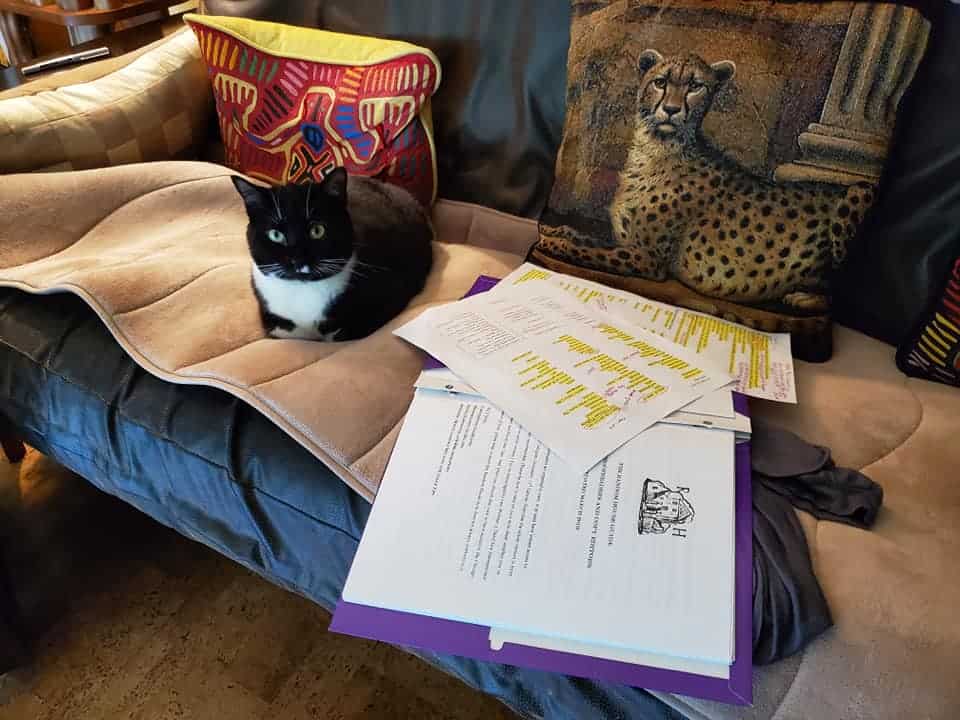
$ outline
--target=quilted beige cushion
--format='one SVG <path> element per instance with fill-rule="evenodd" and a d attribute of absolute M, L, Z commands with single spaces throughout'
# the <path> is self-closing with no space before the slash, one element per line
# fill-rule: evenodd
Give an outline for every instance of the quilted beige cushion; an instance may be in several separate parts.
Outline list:
<path fill-rule="evenodd" d="M 213 102 L 204 66 L 199 59 L 199 49 L 192 33 L 180 32 L 143 53 L 133 61 L 99 78 L 32 94 L 21 93 L 0 100 L 0 173 L 84 169 L 152 160 L 195 157 L 200 144 L 206 140 Z"/>
<path fill-rule="evenodd" d="M 765 718 L 806 720 L 960 718 L 960 683 L 955 679 L 960 652 L 960 572 L 956 571 L 960 544 L 960 437 L 960 390 L 906 377 L 894 366 L 894 348 L 839 326 L 835 331 L 836 351 L 831 362 L 821 365 L 798 363 L 798 406 L 753 402 L 754 413 L 791 429 L 812 442 L 828 446 L 839 464 L 861 469 L 885 488 L 884 507 L 873 530 L 863 531 L 799 514 L 807 533 L 815 568 L 835 618 L 835 627 L 800 655 L 755 672 L 755 708 L 745 710 L 686 698 L 663 697 L 691 718 Z"/>

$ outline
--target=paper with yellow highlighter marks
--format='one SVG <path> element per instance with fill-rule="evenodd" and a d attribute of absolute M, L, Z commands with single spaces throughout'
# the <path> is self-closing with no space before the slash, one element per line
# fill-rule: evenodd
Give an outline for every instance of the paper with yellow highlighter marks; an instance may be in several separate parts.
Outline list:
<path fill-rule="evenodd" d="M 584 473 L 621 445 L 670 414 L 703 396 L 731 383 L 732 379 L 718 364 L 630 323 L 615 321 L 580 304 L 560 288 L 547 283 L 517 286 L 503 292 L 480 294 L 455 303 L 431 309 L 393 332 L 430 353 L 579 472 Z"/>
<path fill-rule="evenodd" d="M 709 358 L 721 363 L 736 381 L 733 389 L 752 397 L 790 403 L 797 403 L 794 372 L 789 334 L 762 332 L 706 314 L 661 303 L 627 292 L 525 263 L 501 281 L 491 292 L 497 293 L 512 288 L 550 284 L 562 288 L 584 305 L 608 312 L 691 349 L 699 358 Z"/>

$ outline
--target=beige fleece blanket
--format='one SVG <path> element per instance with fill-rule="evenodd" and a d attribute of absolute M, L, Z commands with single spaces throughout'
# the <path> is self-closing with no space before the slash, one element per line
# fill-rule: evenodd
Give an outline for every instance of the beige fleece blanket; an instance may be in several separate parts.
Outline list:
<path fill-rule="evenodd" d="M 518 265 L 536 237 L 536 224 L 470 205 L 441 201 L 435 211 L 434 267 L 425 289 L 393 323 L 360 342 L 334 343 L 269 339 L 264 336 L 250 282 L 251 262 L 245 240 L 246 214 L 225 167 L 205 163 L 163 162 L 68 173 L 11 175 L 0 178 L 0 284 L 38 293 L 73 292 L 89 303 L 123 347 L 145 370 L 171 382 L 219 387 L 254 406 L 311 451 L 351 487 L 370 500 L 374 496 L 425 356 L 390 332 L 429 305 L 457 299 L 469 289 L 478 274 L 502 276 Z"/>

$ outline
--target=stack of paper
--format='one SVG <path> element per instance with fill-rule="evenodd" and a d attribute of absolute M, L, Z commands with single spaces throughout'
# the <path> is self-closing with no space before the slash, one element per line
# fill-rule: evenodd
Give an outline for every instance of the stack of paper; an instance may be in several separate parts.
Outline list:
<path fill-rule="evenodd" d="M 732 433 L 661 425 L 640 435 L 585 474 L 575 472 L 503 411 L 481 399 L 418 391 L 405 421 L 343 593 L 345 601 L 491 626 L 493 642 L 516 641 L 515 633 L 573 652 L 576 644 L 589 648 L 589 654 L 726 677 L 733 659 L 734 438 Z"/>
<path fill-rule="evenodd" d="M 710 315 L 672 306 L 586 280 L 554 272 L 526 263 L 496 285 L 495 293 L 510 287 L 549 284 L 561 288 L 584 305 L 604 311 L 666 338 L 691 350 L 698 356 L 707 357 L 722 364 L 736 380 L 735 390 L 752 397 L 796 404 L 795 382 L 789 335 L 784 333 L 766 333 Z"/>
<path fill-rule="evenodd" d="M 478 393 L 511 416 L 577 472 L 585 472 L 628 440 L 681 408 L 718 415 L 733 411 L 729 390 L 714 396 L 714 391 L 731 386 L 733 380 L 718 361 L 698 354 L 630 322 L 582 304 L 555 285 L 530 283 L 509 284 L 509 278 L 494 291 L 475 295 L 460 302 L 432 308 L 394 333 L 429 352 Z"/>
<path fill-rule="evenodd" d="M 499 283 L 494 291 L 431 310 L 395 332 L 440 360 L 421 375 L 349 576 L 331 629 L 390 641 L 735 702 L 750 701 L 750 535 L 748 458 L 737 453 L 735 428 L 750 432 L 743 405 L 735 410 L 731 387 L 761 380 L 754 393 L 782 387 L 771 379 L 770 367 L 776 363 L 792 394 L 792 367 L 781 356 L 783 338 L 716 326 L 706 330 L 720 341 L 691 343 L 701 319 L 670 308 L 648 312 L 648 301 L 578 281 L 526 265 Z M 727 341 L 752 344 L 766 365 L 743 371 Z"/>

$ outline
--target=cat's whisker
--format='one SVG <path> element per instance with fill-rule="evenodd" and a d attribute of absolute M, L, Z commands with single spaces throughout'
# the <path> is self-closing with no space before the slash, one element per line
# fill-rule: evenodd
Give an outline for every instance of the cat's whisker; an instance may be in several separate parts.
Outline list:
<path fill-rule="evenodd" d="M 275 221 L 278 224 L 282 223 L 283 219 L 283 215 L 280 207 L 279 202 L 277 195 L 275 191 L 271 190 L 269 193 L 273 201 L 276 211 Z"/>

